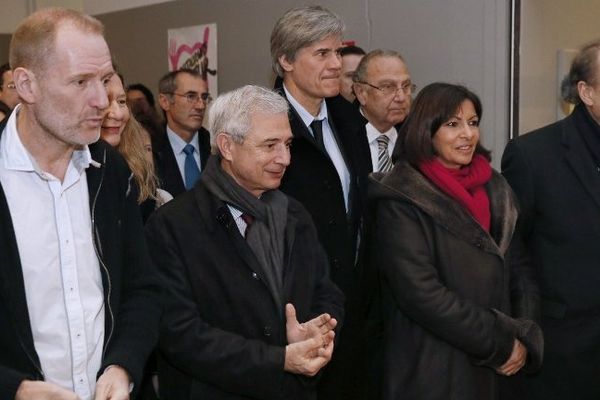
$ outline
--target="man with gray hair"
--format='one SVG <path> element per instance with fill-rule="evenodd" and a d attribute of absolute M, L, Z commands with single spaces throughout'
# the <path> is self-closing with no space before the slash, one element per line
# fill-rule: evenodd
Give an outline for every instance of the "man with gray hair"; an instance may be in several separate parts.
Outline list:
<path fill-rule="evenodd" d="M 148 255 L 143 233 L 136 188 L 131 186 L 131 173 L 122 157 L 105 142 L 99 141 L 101 125 L 109 103 L 105 86 L 114 74 L 111 57 L 100 21 L 76 11 L 62 8 L 46 8 L 31 14 L 17 28 L 11 39 L 10 59 L 15 87 L 23 102 L 15 107 L 7 122 L 0 125 L 0 324 L 0 398 L 22 400 L 129 400 L 132 388 L 140 386 L 144 364 L 157 339 L 160 310 L 158 281 Z"/>
<path fill-rule="evenodd" d="M 518 197 L 520 208 L 518 229 L 514 240 L 528 251 L 539 281 L 541 301 L 541 327 L 544 334 L 544 364 L 539 373 L 527 377 L 516 375 L 514 382 L 519 384 L 507 399 L 539 399 L 550 400 L 567 399 L 590 400 L 600 398 L 600 258 L 600 172 L 600 40 L 584 46 L 573 60 L 569 73 L 563 84 L 563 100 L 575 105 L 573 112 L 564 119 L 521 136 L 509 142 L 502 157 L 502 172 Z"/>
<path fill-rule="evenodd" d="M 362 144 L 361 148 L 364 152 L 364 156 L 369 160 L 370 172 L 387 172 L 392 168 L 391 155 L 398 137 L 398 130 L 409 112 L 413 93 L 417 87 L 412 83 L 409 71 L 401 55 L 397 51 L 377 49 L 370 52 L 360 61 L 353 77 L 354 89 L 364 121 L 358 134 Z"/>
<path fill-rule="evenodd" d="M 161 399 L 314 399 L 315 374 L 330 361 L 334 346 L 334 329 L 343 317 L 343 294 L 329 279 L 326 257 L 320 245 L 310 216 L 298 202 L 277 190 L 290 161 L 290 145 L 292 137 L 287 115 L 288 105 L 281 96 L 267 89 L 249 85 L 220 96 L 211 106 L 208 116 L 212 155 L 196 187 L 159 209 L 148 222 L 146 230 L 152 256 L 161 273 L 166 288 L 163 299 L 164 310 L 159 349 L 159 372 Z"/>
<path fill-rule="evenodd" d="M 319 384 L 319 397 L 327 400 L 361 398 L 365 350 L 363 288 L 361 254 L 359 250 L 363 209 L 366 198 L 366 170 L 358 149 L 358 114 L 352 105 L 339 95 L 342 41 L 345 25 L 337 15 L 319 6 L 306 6 L 289 10 L 276 22 L 271 35 L 271 55 L 273 67 L 278 76 L 276 88 L 290 103 L 289 119 L 294 139 L 291 151 L 292 161 L 282 181 L 281 190 L 300 201 L 311 215 L 316 226 L 319 239 L 328 255 L 331 278 L 346 295 L 346 320 L 337 342 L 338 346 L 331 363 L 325 370 Z"/>

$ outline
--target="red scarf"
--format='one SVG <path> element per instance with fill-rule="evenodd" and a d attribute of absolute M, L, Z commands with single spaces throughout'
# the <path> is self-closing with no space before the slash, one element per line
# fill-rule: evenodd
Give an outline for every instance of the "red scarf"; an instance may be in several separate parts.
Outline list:
<path fill-rule="evenodd" d="M 491 216 L 488 196 L 484 186 L 491 178 L 492 170 L 488 160 L 480 154 L 476 154 L 469 165 L 458 169 L 447 168 L 435 157 L 419 164 L 420 171 L 436 185 L 440 189 L 467 209 L 479 224 L 489 233 Z"/>

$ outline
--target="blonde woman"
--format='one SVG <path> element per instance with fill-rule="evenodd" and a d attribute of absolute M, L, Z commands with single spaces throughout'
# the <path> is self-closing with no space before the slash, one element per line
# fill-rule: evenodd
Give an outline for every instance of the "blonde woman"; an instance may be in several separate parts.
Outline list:
<path fill-rule="evenodd" d="M 151 146 L 147 144 L 145 139 L 148 134 L 132 116 L 126 102 L 126 95 L 120 75 L 115 74 L 110 80 L 107 86 L 107 91 L 109 99 L 109 108 L 101 128 L 101 137 L 120 152 L 126 161 L 131 171 L 139 192 L 138 199 L 141 209 L 144 223 L 152 211 L 172 198 L 168 193 L 158 188 L 158 181 L 154 171 Z"/>

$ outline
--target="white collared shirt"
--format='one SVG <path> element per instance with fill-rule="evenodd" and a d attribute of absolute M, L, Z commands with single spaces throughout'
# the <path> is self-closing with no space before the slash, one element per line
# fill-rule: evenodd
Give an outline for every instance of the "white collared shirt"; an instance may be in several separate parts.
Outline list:
<path fill-rule="evenodd" d="M 227 204 L 227 206 L 238 229 L 243 238 L 244 236 L 245 238 L 246 227 L 247 229 L 247 224 L 242 217 L 243 212 L 229 204 Z"/>
<path fill-rule="evenodd" d="M 334 136 L 328 120 L 328 114 L 326 102 L 323 100 L 317 117 L 312 116 L 290 93 L 284 85 L 283 86 L 286 96 L 291 104 L 312 134 L 311 124 L 315 119 L 319 120 L 323 120 L 322 129 L 324 146 L 338 174 L 342 187 L 346 211 L 348 211 L 348 202 L 350 186 L 350 174 L 337 142 Z M 292 158 L 291 162 L 295 162 Z"/>
<path fill-rule="evenodd" d="M 378 157 L 379 149 L 377 139 L 379 136 L 383 134 L 389 137 L 388 149 L 387 150 L 391 161 L 392 153 L 396 143 L 398 135 L 396 128 L 393 125 L 387 132 L 379 132 L 370 122 L 366 124 L 366 130 L 370 151 L 372 164 L 373 168 L 373 172 L 379 172 Z"/>
<path fill-rule="evenodd" d="M 42 171 L 22 143 L 17 132 L 16 120 L 20 110 L 19 105 L 11 115 L 0 141 L 0 179 L 8 204 L 17 242 L 23 274 L 26 298 L 34 343 L 46 381 L 51 382 L 77 393 L 82 400 L 92 399 L 94 395 L 96 376 L 101 365 L 104 337 L 104 308 L 102 279 L 93 243 L 88 190 L 85 170 L 93 162 L 87 146 L 74 152 L 68 166 L 63 182 L 46 172 Z"/>
<path fill-rule="evenodd" d="M 201 171 L 200 150 L 198 144 L 198 132 L 196 132 L 189 143 L 186 142 L 178 135 L 172 130 L 167 126 L 167 134 L 169 142 L 174 154 L 183 182 L 186 182 L 185 171 L 185 163 L 186 155 L 183 150 L 187 144 L 191 144 L 195 148 L 194 154 L 194 158 L 197 164 L 199 170 Z"/>

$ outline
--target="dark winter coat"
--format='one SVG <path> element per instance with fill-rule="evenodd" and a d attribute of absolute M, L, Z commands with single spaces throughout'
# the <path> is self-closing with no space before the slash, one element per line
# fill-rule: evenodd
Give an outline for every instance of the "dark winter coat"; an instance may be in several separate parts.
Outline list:
<path fill-rule="evenodd" d="M 493 369 L 501 366 L 510 357 L 515 337 L 527 347 L 529 356 L 525 369 L 535 369 L 541 364 L 543 340 L 540 328 L 532 319 L 537 312 L 539 300 L 536 286 L 527 268 L 529 264 L 511 255 L 511 241 L 517 217 L 514 195 L 503 178 L 496 171 L 485 186 L 490 200 L 491 226 L 489 235 L 462 206 L 445 194 L 406 162 L 400 161 L 388 175 L 375 174 L 371 181 L 370 196 L 376 208 L 375 235 L 379 256 L 377 260 L 381 280 L 384 326 L 383 399 L 417 399 L 472 400 L 497 399 L 499 375 Z"/>
<path fill-rule="evenodd" d="M 295 400 L 316 399 L 315 379 L 284 372 L 285 348 L 287 344 L 284 309 L 278 305 L 265 277 L 267 273 L 243 238 L 226 204 L 209 192 L 201 178 L 193 190 L 184 193 L 155 212 L 145 227 L 151 254 L 161 274 L 165 288 L 159 350 L 159 372 L 161 399 L 168 400 L 262 399 Z M 326 312 L 343 322 L 343 294 L 330 280 L 326 257 L 318 241 L 314 226 L 307 211 L 296 201 L 290 198 L 286 225 L 283 300 L 295 305 L 298 320 L 304 322 Z"/>

